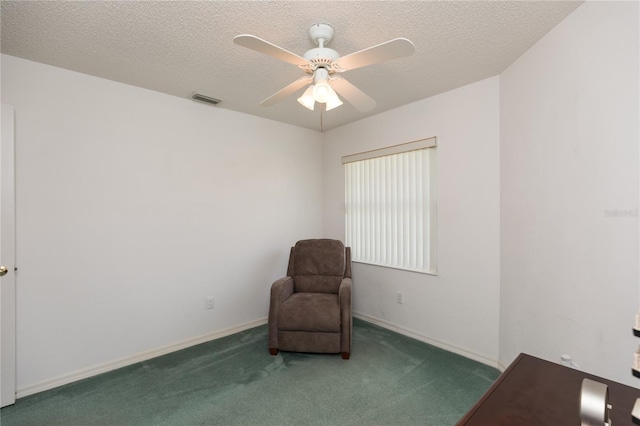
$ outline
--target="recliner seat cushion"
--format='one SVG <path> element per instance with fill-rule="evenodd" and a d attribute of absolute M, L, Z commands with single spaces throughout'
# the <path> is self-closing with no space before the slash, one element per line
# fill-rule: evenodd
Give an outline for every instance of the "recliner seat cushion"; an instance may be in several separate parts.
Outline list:
<path fill-rule="evenodd" d="M 280 306 L 278 318 L 278 329 L 282 330 L 295 331 L 301 330 L 315 332 L 340 332 L 340 310 L 337 294 L 319 293 L 306 293 L 294 293 Z"/>

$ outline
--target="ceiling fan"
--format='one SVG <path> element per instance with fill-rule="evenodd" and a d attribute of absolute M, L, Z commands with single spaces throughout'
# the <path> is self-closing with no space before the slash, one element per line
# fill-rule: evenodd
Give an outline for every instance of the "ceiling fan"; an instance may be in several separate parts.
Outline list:
<path fill-rule="evenodd" d="M 376 102 L 370 97 L 338 74 L 347 71 L 411 55 L 415 50 L 413 43 L 409 40 L 404 38 L 397 38 L 341 57 L 335 50 L 325 47 L 332 39 L 334 35 L 334 30 L 329 24 L 313 24 L 309 30 L 310 39 L 319 46 L 307 51 L 302 57 L 255 36 L 246 34 L 235 36 L 234 43 L 295 65 L 302 69 L 307 75 L 296 80 L 261 102 L 260 106 L 271 106 L 293 94 L 306 85 L 310 85 L 298 99 L 299 103 L 310 110 L 314 109 L 315 102 L 325 103 L 326 112 L 343 104 L 337 94 L 339 94 L 361 112 L 369 111 L 376 106 Z"/>

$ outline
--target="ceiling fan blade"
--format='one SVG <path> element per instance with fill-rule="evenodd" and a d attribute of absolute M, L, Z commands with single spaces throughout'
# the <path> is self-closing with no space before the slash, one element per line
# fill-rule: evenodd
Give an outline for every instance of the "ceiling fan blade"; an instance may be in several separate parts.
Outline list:
<path fill-rule="evenodd" d="M 313 82 L 313 77 L 306 76 L 298 79 L 286 86 L 282 89 L 277 92 L 264 100 L 260 104 L 260 106 L 271 106 L 279 102 L 294 93 L 301 88 Z"/>
<path fill-rule="evenodd" d="M 337 65 L 345 71 L 354 69 L 369 65 L 380 63 L 390 60 L 408 56 L 414 53 L 415 49 L 414 45 L 410 40 L 403 38 L 397 38 L 353 53 L 340 58 L 336 60 Z"/>
<path fill-rule="evenodd" d="M 345 79 L 339 76 L 335 76 L 329 81 L 334 90 L 361 112 L 366 112 L 371 110 L 376 107 L 376 102 L 370 97 Z"/>
<path fill-rule="evenodd" d="M 244 34 L 246 35 L 239 35 L 234 38 L 234 42 L 237 44 L 292 64 L 300 66 L 308 65 L 308 61 L 302 57 L 264 40 L 252 35 Z"/>

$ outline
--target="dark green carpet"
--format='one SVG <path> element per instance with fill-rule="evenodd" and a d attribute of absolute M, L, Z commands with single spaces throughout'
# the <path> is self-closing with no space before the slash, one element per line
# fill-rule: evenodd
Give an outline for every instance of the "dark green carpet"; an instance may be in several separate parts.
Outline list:
<path fill-rule="evenodd" d="M 335 355 L 281 353 L 275 357 L 268 355 L 266 340 L 267 327 L 263 326 L 21 399 L 0 411 L 1 426 L 26 425 L 59 425 L 80 426 L 103 425 L 420 425 L 454 425 L 486 390 L 499 375 L 499 370 L 355 319 L 351 360 L 346 361 Z"/>

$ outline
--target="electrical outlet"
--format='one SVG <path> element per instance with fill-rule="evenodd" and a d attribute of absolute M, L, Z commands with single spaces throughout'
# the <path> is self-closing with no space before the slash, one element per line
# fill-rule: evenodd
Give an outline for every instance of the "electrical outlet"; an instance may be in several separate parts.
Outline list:
<path fill-rule="evenodd" d="M 401 304 L 403 304 L 404 300 L 404 297 L 402 292 L 396 292 L 395 299 L 396 303 Z"/>
<path fill-rule="evenodd" d="M 215 300 L 214 296 L 210 296 L 205 299 L 205 307 L 207 310 L 212 309 L 214 309 L 215 305 Z"/>

